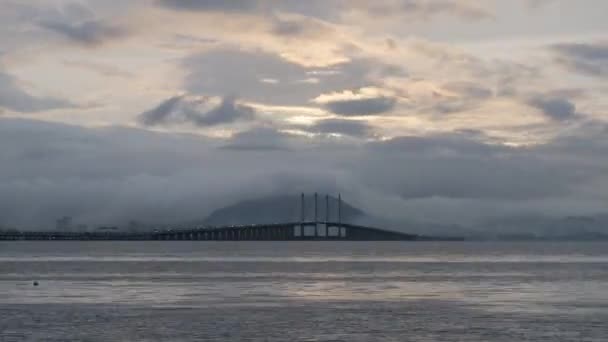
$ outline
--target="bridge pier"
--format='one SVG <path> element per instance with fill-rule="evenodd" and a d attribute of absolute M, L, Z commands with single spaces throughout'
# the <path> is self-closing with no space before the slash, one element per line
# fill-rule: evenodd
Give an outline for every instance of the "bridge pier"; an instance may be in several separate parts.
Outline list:
<path fill-rule="evenodd" d="M 270 236 L 269 229 L 270 231 L 269 227 L 265 227 L 262 229 L 262 233 L 261 240 L 265 241 L 269 239 L 269 234 Z"/>

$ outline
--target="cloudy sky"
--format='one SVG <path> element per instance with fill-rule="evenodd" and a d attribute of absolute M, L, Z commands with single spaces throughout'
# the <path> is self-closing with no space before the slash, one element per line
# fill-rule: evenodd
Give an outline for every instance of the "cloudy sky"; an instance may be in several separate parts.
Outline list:
<path fill-rule="evenodd" d="M 534 214 L 557 216 L 608 212 L 608 2 L 603 0 L 349 0 L 134 0 L 130 1 L 0 0 L 0 159 L 0 225 L 30 227 L 52 224 L 59 215 L 72 215 L 76 221 L 97 224 L 120 223 L 132 219 L 166 222 L 204 217 L 212 210 L 245 198 L 302 192 L 342 192 L 349 201 L 380 217 L 469 224 L 493 217 Z"/>

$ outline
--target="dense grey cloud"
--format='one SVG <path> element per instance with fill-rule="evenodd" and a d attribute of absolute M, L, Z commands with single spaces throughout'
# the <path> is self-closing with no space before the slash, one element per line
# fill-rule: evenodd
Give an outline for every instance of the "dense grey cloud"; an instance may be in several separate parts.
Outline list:
<path fill-rule="evenodd" d="M 175 10 L 198 11 L 226 11 L 230 12 L 237 11 L 246 11 L 254 9 L 258 6 L 259 1 L 251 0 L 234 0 L 230 1 L 218 0 L 159 0 L 158 3 L 162 6 Z"/>
<path fill-rule="evenodd" d="M 410 152 L 414 154 L 423 155 L 442 154 L 444 151 L 446 156 L 453 155 L 481 158 L 493 155 L 498 155 L 518 150 L 501 145 L 484 143 L 485 136 L 481 133 L 477 131 L 466 131 L 462 132 L 448 133 L 428 136 L 406 136 L 398 137 L 388 140 L 374 142 L 369 145 L 372 151 L 393 152 L 397 154 L 400 152 Z"/>
<path fill-rule="evenodd" d="M 485 144 L 465 137 L 432 136 L 430 137 L 417 137 L 397 138 L 390 141 L 374 143 L 371 147 L 375 153 L 356 167 L 364 169 L 365 181 L 386 190 L 395 189 L 402 198 L 414 199 L 438 197 L 458 199 L 525 199 L 557 196 L 567 190 L 570 185 L 582 180 L 580 175 L 571 175 L 565 170 L 554 170 L 555 165 L 545 161 L 535 161 L 534 151 L 509 149 L 504 147 Z M 380 162 L 386 165 L 399 165 L 399 172 L 395 173 L 391 168 L 377 168 Z M 543 179 L 550 172 L 554 173 L 554 177 Z"/>
<path fill-rule="evenodd" d="M 37 96 L 30 94 L 20 87 L 14 77 L 0 70 L 0 107 L 19 112 L 35 112 L 60 108 L 65 108 L 74 106 L 69 101 L 51 97 Z"/>
<path fill-rule="evenodd" d="M 255 115 L 254 109 L 250 107 L 236 103 L 234 97 L 229 96 L 223 98 L 220 104 L 216 107 L 206 112 L 202 113 L 191 109 L 185 112 L 185 117 L 197 126 L 213 126 L 223 124 L 233 123 L 233 122 L 245 120 L 245 121 L 254 119 Z"/>
<path fill-rule="evenodd" d="M 265 103 L 289 103 L 291 99 L 297 96 L 296 88 L 308 88 L 307 84 L 301 85 L 295 82 L 307 78 L 306 69 L 296 64 L 288 62 L 275 55 L 261 52 L 251 52 L 232 49 L 223 49 L 195 55 L 187 58 L 183 61 L 183 66 L 189 73 L 185 78 L 185 88 L 192 93 L 201 93 L 219 96 L 226 94 L 235 93 L 244 98 Z M 275 79 L 279 84 L 272 84 L 262 83 L 263 79 Z M 291 97 L 287 92 L 292 92 Z"/>
<path fill-rule="evenodd" d="M 59 21 L 52 21 L 48 20 L 40 22 L 40 26 L 59 34 L 73 42 L 88 46 L 95 46 L 103 43 L 109 40 L 122 37 L 126 35 L 127 31 L 120 27 L 110 25 L 98 20 L 88 20 L 77 23 L 70 23 Z"/>
<path fill-rule="evenodd" d="M 351 120 L 341 119 L 324 119 L 316 122 L 311 127 L 301 128 L 313 133 L 328 134 L 337 134 L 363 138 L 371 136 L 373 129 L 367 122 Z"/>
<path fill-rule="evenodd" d="M 222 96 L 226 94 L 236 94 L 243 99 L 267 104 L 280 105 L 309 105 L 309 101 L 320 94 L 333 91 L 337 89 L 354 89 L 375 84 L 370 75 L 386 76 L 403 75 L 404 71 L 398 66 L 385 64 L 369 59 L 357 59 L 329 67 L 320 68 L 306 67 L 288 61 L 276 55 L 259 51 L 224 49 L 217 49 L 187 57 L 181 63 L 187 74 L 183 84 L 187 91 L 194 94 L 205 94 L 217 96 Z M 270 79 L 273 82 L 263 82 Z"/>
<path fill-rule="evenodd" d="M 159 5 L 173 10 L 192 11 L 254 12 L 259 11 L 272 12 L 272 10 L 277 11 L 295 13 L 326 19 L 335 19 L 345 12 L 352 11 L 363 13 L 369 13 L 376 17 L 399 16 L 406 16 L 411 19 L 428 19 L 435 16 L 445 14 L 472 20 L 479 20 L 492 17 L 492 13 L 481 7 L 456 0 L 402 0 L 396 1 L 374 2 L 363 0 L 310 0 L 306 1 L 292 0 L 236 0 L 232 1 L 210 0 L 157 0 Z"/>
<path fill-rule="evenodd" d="M 358 116 L 375 115 L 391 111 L 396 106 L 396 100 L 390 97 L 380 96 L 379 97 L 352 99 L 344 99 L 329 101 L 323 104 L 327 109 L 336 114 L 347 116 Z"/>
<path fill-rule="evenodd" d="M 608 144 L 604 130 L 591 134 L 587 128 L 578 135 L 560 138 L 546 145 L 523 148 L 513 148 L 485 143 L 482 136 L 469 133 L 397 138 L 387 141 L 369 143 L 362 147 L 340 144 L 330 140 L 299 138 L 264 127 L 238 134 L 228 140 L 152 132 L 117 127 L 97 129 L 5 118 L 0 121 L 0 222 L 6 225 L 30 225 L 49 224 L 62 215 L 72 215 L 76 221 L 105 224 L 125 222 L 130 219 L 158 222 L 179 222 L 203 217 L 212 210 L 240 199 L 293 191 L 324 190 L 343 193 L 366 210 L 408 215 L 413 219 L 421 218 L 407 209 L 424 207 L 427 212 L 433 209 L 436 217 L 449 221 L 457 218 L 441 210 L 455 204 L 470 203 L 459 210 L 458 215 L 477 217 L 504 213 L 504 207 L 517 207 L 517 203 L 527 203 L 525 210 L 547 210 L 547 203 L 560 200 L 576 201 L 587 204 L 570 208 L 574 212 L 593 209 L 603 201 L 599 193 L 588 193 L 591 185 L 606 181 L 608 162 L 605 152 Z"/>
<path fill-rule="evenodd" d="M 160 124 L 164 124 L 168 122 L 170 117 L 177 106 L 183 97 L 181 96 L 175 96 L 165 100 L 155 107 L 151 109 L 140 114 L 138 117 L 139 122 L 147 126 L 152 126 Z"/>
<path fill-rule="evenodd" d="M 411 18 L 418 19 L 428 19 L 443 14 L 447 14 L 471 20 L 477 20 L 486 19 L 492 17 L 492 13 L 481 7 L 476 6 L 470 3 L 454 0 L 405 0 L 381 2 L 383 1 L 374 2 L 361 0 L 356 2 L 358 9 L 366 11 L 371 14 L 380 18 L 398 15 L 405 15 Z M 346 9 L 351 2 L 345 1 L 343 5 Z"/>
<path fill-rule="evenodd" d="M 589 43 L 566 43 L 562 44 L 557 44 L 552 47 L 558 54 L 558 62 L 570 69 L 577 72 L 596 77 L 604 77 L 608 76 L 608 43 L 597 43 L 593 44 Z"/>
<path fill-rule="evenodd" d="M 237 121 L 245 121 L 254 119 L 255 115 L 255 110 L 248 106 L 237 103 L 235 98 L 231 96 L 224 97 L 218 105 L 210 109 L 206 110 L 200 108 L 200 104 L 205 104 L 207 100 L 189 99 L 184 96 L 175 96 L 161 102 L 158 106 L 142 113 L 138 117 L 138 121 L 145 126 L 151 126 L 186 122 L 202 127 L 233 123 Z"/>
<path fill-rule="evenodd" d="M 532 106 L 540 110 L 544 115 L 553 120 L 562 121 L 566 120 L 573 119 L 577 116 L 576 108 L 574 104 L 568 100 L 563 98 L 542 96 L 537 96 L 529 100 L 528 103 Z"/>

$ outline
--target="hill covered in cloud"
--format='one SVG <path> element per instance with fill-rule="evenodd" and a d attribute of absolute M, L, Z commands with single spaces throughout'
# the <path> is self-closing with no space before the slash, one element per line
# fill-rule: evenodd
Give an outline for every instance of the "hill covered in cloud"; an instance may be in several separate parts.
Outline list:
<path fill-rule="evenodd" d="M 242 201 L 214 211 L 205 219 L 204 223 L 210 225 L 225 225 L 256 224 L 286 222 L 299 222 L 301 213 L 300 204 L 300 196 L 296 194 L 291 196 L 276 196 Z M 363 219 L 366 215 L 362 210 L 358 209 L 343 201 L 341 213 L 342 222 L 355 223 Z M 314 197 L 310 194 L 305 197 L 305 220 L 314 221 Z M 318 209 L 317 213 L 319 222 L 325 221 L 326 215 L 326 208 L 325 197 L 319 194 L 318 201 Z M 337 214 L 338 200 L 332 196 L 329 202 L 330 221 L 337 222 Z"/>
<path fill-rule="evenodd" d="M 393 221 L 371 215 L 343 201 L 342 212 L 342 222 L 365 225 L 428 236 L 447 237 L 462 237 L 473 240 L 589 240 L 608 239 L 608 214 L 587 216 L 553 217 L 548 217 L 540 215 L 522 215 L 510 217 L 496 217 L 467 227 L 457 224 L 447 224 L 419 221 L 409 218 Z M 215 226 L 294 222 L 300 221 L 300 196 L 276 196 L 242 201 L 214 211 L 200 224 Z M 312 196 L 307 196 L 305 210 L 305 219 L 311 221 L 314 217 L 314 201 Z M 337 198 L 330 197 L 330 221 L 337 222 Z M 325 204 L 324 197 L 319 197 L 318 208 L 318 222 L 325 222 Z"/>

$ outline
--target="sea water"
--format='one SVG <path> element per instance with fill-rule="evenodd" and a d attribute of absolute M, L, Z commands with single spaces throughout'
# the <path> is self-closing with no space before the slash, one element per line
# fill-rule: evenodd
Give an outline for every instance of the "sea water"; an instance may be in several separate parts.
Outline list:
<path fill-rule="evenodd" d="M 608 341 L 608 243 L 484 242 L 199 242 L 193 241 L 123 242 L 84 242 L 57 241 L 53 242 L 0 242 L 0 341 L 468 341 Z"/>

